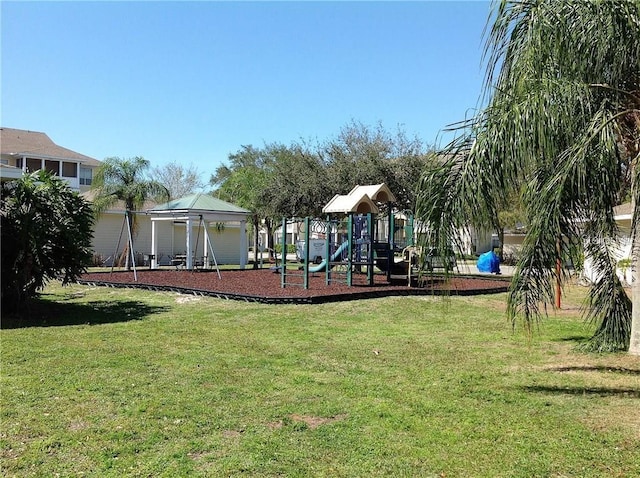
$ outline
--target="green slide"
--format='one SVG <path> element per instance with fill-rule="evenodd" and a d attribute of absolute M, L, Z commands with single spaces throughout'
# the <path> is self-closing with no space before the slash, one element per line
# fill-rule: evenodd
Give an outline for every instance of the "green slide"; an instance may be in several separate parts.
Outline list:
<path fill-rule="evenodd" d="M 341 244 L 341 245 L 331 257 L 330 261 L 335 261 L 341 255 L 344 250 L 348 248 L 348 241 Z M 309 267 L 309 272 L 313 273 L 320 272 L 324 271 L 327 263 L 327 259 L 325 259 L 316 266 Z"/>

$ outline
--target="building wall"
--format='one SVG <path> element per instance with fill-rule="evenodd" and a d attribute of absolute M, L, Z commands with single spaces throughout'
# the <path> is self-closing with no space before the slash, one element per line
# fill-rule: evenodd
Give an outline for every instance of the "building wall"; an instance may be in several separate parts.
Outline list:
<path fill-rule="evenodd" d="M 208 227 L 209 239 L 218 264 L 240 264 L 240 224 L 226 223 L 222 231 L 218 231 L 213 224 Z M 184 223 L 174 224 L 170 221 L 158 221 L 161 222 L 167 222 L 173 231 L 165 237 L 172 237 L 172 255 L 186 253 L 186 226 Z M 196 224 L 193 228 L 191 235 L 191 247 L 193 251 L 197 248 L 194 255 L 198 261 L 203 257 L 205 244 L 205 240 L 203 228 L 199 228 Z M 241 252 L 245 254 L 245 261 L 247 260 L 248 250 Z M 213 257 L 209 257 L 209 261 L 213 261 Z M 250 244 L 247 239 L 246 244 Z"/>
<path fill-rule="evenodd" d="M 118 213 L 105 213 L 100 216 L 94 225 L 94 235 L 92 243 L 94 254 L 96 258 L 107 265 L 111 265 L 114 254 L 117 250 L 119 254 L 123 252 L 128 241 L 128 235 L 124 212 Z M 148 217 L 140 215 L 137 222 L 137 233 L 133 239 L 134 247 L 134 251 L 143 254 L 148 254 L 151 250 L 151 224 Z"/>
<path fill-rule="evenodd" d="M 631 220 L 630 219 L 617 220 L 620 234 L 616 243 L 610 251 L 618 262 L 616 272 L 623 284 L 631 285 L 633 272 L 631 267 L 625 267 L 621 265 L 619 261 L 626 259 L 631 259 L 632 255 Z M 599 278 L 593 267 L 592 261 L 589 257 L 585 257 L 583 272 L 583 277 L 593 282 L 598 280 Z"/>
<path fill-rule="evenodd" d="M 525 238 L 525 234 L 504 234 L 503 255 L 508 256 L 518 257 L 522 248 L 523 243 Z"/>

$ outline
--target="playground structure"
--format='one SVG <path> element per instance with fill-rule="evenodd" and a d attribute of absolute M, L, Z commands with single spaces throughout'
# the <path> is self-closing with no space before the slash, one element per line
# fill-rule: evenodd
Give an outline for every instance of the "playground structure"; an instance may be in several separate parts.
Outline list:
<path fill-rule="evenodd" d="M 355 272 L 365 276 L 366 284 L 373 285 L 374 259 L 371 237 L 372 237 L 373 215 L 369 213 L 364 215 L 351 215 L 343 219 L 330 219 L 324 220 L 307 218 L 301 219 L 291 219 L 283 218 L 283 227 L 292 222 L 297 223 L 301 226 L 304 236 L 303 256 L 300 261 L 292 265 L 284 255 L 279 270 L 281 274 L 281 281 L 282 287 L 293 286 L 301 286 L 308 289 L 309 274 L 324 273 L 327 286 L 338 281 L 352 286 Z M 310 247 L 306 247 L 313 235 L 315 239 L 323 239 L 324 252 L 321 260 L 315 262 L 310 254 Z M 282 248 L 287 251 L 286 239 L 283 239 Z"/>
<path fill-rule="evenodd" d="M 322 209 L 327 215 L 326 219 L 308 218 L 282 218 L 282 231 L 286 231 L 292 225 L 303 234 L 303 239 L 296 244 L 298 262 L 287 261 L 286 253 L 283 253 L 281 265 L 274 269 L 281 273 L 281 284 L 283 288 L 294 286 L 309 287 L 309 274 L 325 273 L 325 284 L 342 283 L 352 287 L 355 280 L 364 285 L 373 285 L 375 269 L 385 273 L 389 282 L 396 276 L 406 277 L 410 285 L 413 267 L 417 262 L 413 246 L 413 222 L 411 213 L 403 213 L 407 224 L 402 244 L 396 242 L 396 227 L 392 204 L 395 203 L 395 198 L 385 183 L 376 185 L 354 187 L 347 195 L 337 195 Z M 410 252 L 408 260 L 395 261 L 395 253 L 399 246 Z M 378 215 L 380 211 L 378 204 L 386 204 L 387 214 L 384 222 Z M 282 251 L 288 251 L 287 236 L 283 233 L 281 243 Z M 323 253 L 318 253 L 318 247 L 324 247 Z"/>

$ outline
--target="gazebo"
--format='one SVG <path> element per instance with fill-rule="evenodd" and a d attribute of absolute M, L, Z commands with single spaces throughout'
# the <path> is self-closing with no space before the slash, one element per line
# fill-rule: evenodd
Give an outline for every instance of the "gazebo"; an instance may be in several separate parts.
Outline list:
<path fill-rule="evenodd" d="M 173 224 L 180 223 L 186 224 L 185 263 L 186 269 L 194 269 L 194 257 L 197 252 L 195 248 L 193 231 L 194 227 L 200 228 L 204 224 L 204 239 L 202 245 L 203 266 L 208 266 L 210 256 L 215 257 L 208 227 L 212 224 L 239 223 L 240 228 L 239 257 L 240 268 L 245 268 L 247 260 L 246 221 L 251 212 L 238 206 L 213 197 L 206 194 L 198 193 L 155 206 L 147 211 L 151 219 L 151 253 L 150 260 L 151 268 L 157 268 L 158 246 L 159 241 L 158 232 L 158 223 L 164 221 L 172 221 Z"/>

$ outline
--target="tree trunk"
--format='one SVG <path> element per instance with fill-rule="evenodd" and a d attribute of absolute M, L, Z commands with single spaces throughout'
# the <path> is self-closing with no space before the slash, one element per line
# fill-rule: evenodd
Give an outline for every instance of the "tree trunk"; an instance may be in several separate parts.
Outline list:
<path fill-rule="evenodd" d="M 267 248 L 269 252 L 269 257 L 271 261 L 276 259 L 275 251 L 275 247 L 273 233 L 273 221 L 270 219 L 266 219 L 265 223 L 267 235 Z"/>
<path fill-rule="evenodd" d="M 497 232 L 498 236 L 499 244 L 499 256 L 500 262 L 503 262 L 504 258 L 504 227 L 500 227 Z"/>
<path fill-rule="evenodd" d="M 632 319 L 630 337 L 629 353 L 631 354 L 640 356 L 640 279 L 637 275 L 639 269 L 640 263 L 637 256 L 634 260 L 635 264 L 633 274 L 632 297 Z"/>
<path fill-rule="evenodd" d="M 640 275 L 640 236 L 639 231 L 634 228 L 631 233 L 632 235 L 632 256 L 633 260 L 632 277 L 632 318 L 630 336 L 629 354 L 640 356 Z M 636 205 L 635 200 L 632 199 L 633 210 L 635 216 L 635 211 Z"/>

